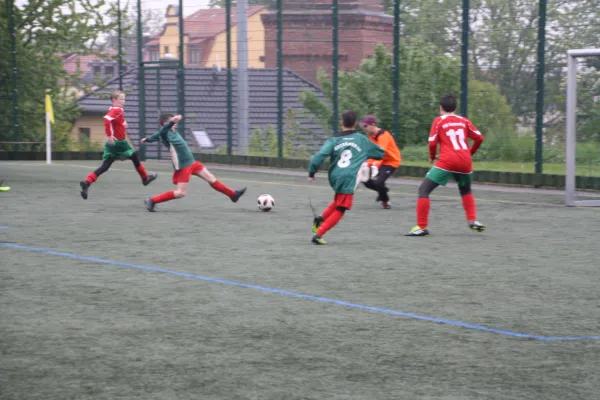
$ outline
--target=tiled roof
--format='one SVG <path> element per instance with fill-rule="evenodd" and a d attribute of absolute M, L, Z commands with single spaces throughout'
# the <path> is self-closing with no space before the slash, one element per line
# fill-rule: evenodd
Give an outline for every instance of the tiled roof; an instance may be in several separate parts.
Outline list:
<path fill-rule="evenodd" d="M 103 58 L 97 55 L 71 55 L 65 58 L 63 62 L 63 66 L 69 75 L 73 75 L 79 67 L 82 76 L 85 75 L 89 72 L 89 66 L 90 62 L 97 61 L 102 61 L 103 59 L 117 55 L 116 51 L 112 49 L 107 49 Z"/>
<path fill-rule="evenodd" d="M 184 33 L 189 36 L 194 43 L 200 42 L 208 38 L 212 38 L 226 30 L 226 10 L 223 8 L 215 8 L 213 9 L 202 9 L 184 18 Z M 248 6 L 247 13 L 248 18 L 261 11 L 268 8 L 265 6 Z M 234 6 L 231 11 L 231 26 L 236 26 L 236 10 Z M 153 36 L 147 45 L 155 45 L 159 43 L 159 39 L 162 34 Z"/>
<path fill-rule="evenodd" d="M 207 132 L 216 146 L 225 145 L 227 141 L 227 107 L 226 70 L 217 71 L 213 68 L 185 68 L 185 120 L 186 138 L 190 145 L 194 144 L 191 131 L 202 130 Z M 264 128 L 268 125 L 277 126 L 277 69 L 249 69 L 249 124 L 250 134 L 255 127 Z M 160 81 L 160 111 L 159 102 L 156 71 L 147 71 L 145 75 L 145 113 L 146 131 L 143 135 L 154 133 L 159 128 L 158 121 L 159 115 L 164 112 L 177 113 L 177 83 L 175 70 L 162 70 Z M 328 135 L 318 123 L 307 115 L 298 99 L 299 93 L 306 89 L 312 90 L 322 97 L 321 91 L 314 85 L 289 70 L 283 72 L 283 94 L 284 112 L 291 109 L 297 111 L 297 121 L 311 133 L 304 133 L 302 139 L 294 144 L 302 144 L 312 150 L 321 145 L 324 139 Z M 123 75 L 123 87 L 127 94 L 125 109 L 128 126 L 128 135 L 135 140 L 139 138 L 138 87 L 138 70 L 134 69 Z M 110 104 L 107 97 L 116 84 L 116 80 L 112 80 L 106 86 L 77 100 L 85 114 L 106 112 Z M 237 146 L 237 70 L 232 70 L 232 82 L 233 146 Z M 157 149 L 148 145 L 149 157 Z"/>

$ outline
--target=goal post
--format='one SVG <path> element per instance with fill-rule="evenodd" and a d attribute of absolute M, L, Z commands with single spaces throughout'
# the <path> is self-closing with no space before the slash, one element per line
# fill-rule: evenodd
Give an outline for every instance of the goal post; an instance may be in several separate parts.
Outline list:
<path fill-rule="evenodd" d="M 575 49 L 567 51 L 567 85 L 566 114 L 566 134 L 565 157 L 566 161 L 565 178 L 565 206 L 600 206 L 600 200 L 576 200 L 576 133 L 577 111 L 577 62 L 579 58 L 600 56 L 600 49 Z"/>

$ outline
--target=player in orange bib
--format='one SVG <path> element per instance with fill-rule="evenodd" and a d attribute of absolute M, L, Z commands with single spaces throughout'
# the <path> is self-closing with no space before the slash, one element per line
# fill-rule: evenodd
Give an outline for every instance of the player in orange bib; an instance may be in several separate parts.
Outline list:
<path fill-rule="evenodd" d="M 419 188 L 419 197 L 417 203 L 417 225 L 405 236 L 429 236 L 428 221 L 430 206 L 429 194 L 439 185 L 445 186 L 451 177 L 457 182 L 468 224 L 471 229 L 480 232 L 486 228 L 476 220 L 476 208 L 475 199 L 471 191 L 472 173 L 472 156 L 478 149 L 483 141 L 483 136 L 467 118 L 455 114 L 457 103 L 456 97 L 450 94 L 442 97 L 440 104 L 440 116 L 433 121 L 429 137 L 429 144 L 430 162 L 435 163 L 438 143 L 440 147 L 440 157 L 428 173 Z M 470 148 L 467 142 L 469 138 L 474 141 Z"/>
<path fill-rule="evenodd" d="M 401 154 L 394 138 L 391 133 L 378 127 L 376 118 L 372 115 L 365 116 L 360 124 L 368 134 L 369 140 L 378 145 L 384 150 L 385 154 L 381 160 L 369 159 L 367 162 L 371 168 L 372 178 L 363 184 L 366 187 L 379 193 L 375 201 L 381 202 L 383 209 L 390 209 L 391 205 L 388 193 L 389 189 L 386 185 L 386 181 L 400 165 L 401 161 Z"/>

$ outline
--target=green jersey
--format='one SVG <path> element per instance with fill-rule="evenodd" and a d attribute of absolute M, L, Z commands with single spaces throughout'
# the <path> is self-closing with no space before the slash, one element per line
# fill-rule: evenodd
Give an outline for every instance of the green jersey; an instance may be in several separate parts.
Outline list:
<path fill-rule="evenodd" d="M 314 155 L 310 161 L 308 172 L 312 178 L 318 169 L 328 156 L 331 162 L 328 175 L 330 184 L 335 193 L 346 194 L 353 194 L 359 182 L 358 174 L 362 164 L 370 158 L 375 159 L 381 159 L 385 153 L 383 149 L 376 144 L 372 142 L 365 136 L 355 131 L 344 131 L 327 140 L 318 153 Z"/>
<path fill-rule="evenodd" d="M 194 157 L 183 137 L 175 130 L 171 130 L 171 127 L 175 124 L 172 122 L 168 122 L 158 132 L 146 138 L 149 143 L 159 140 L 169 149 L 174 170 L 179 170 L 191 165 L 195 162 Z"/>

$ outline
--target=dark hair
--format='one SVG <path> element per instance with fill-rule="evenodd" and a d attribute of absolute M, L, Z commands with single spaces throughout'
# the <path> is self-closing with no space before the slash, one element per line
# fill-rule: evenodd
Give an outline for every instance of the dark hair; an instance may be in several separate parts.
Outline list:
<path fill-rule="evenodd" d="M 161 127 L 163 125 L 173 117 L 175 116 L 173 114 L 165 113 L 166 114 L 162 114 L 160 118 L 160 123 Z"/>
<path fill-rule="evenodd" d="M 356 124 L 357 116 L 355 112 L 350 110 L 345 110 L 342 116 L 342 120 L 344 128 L 353 128 Z"/>
<path fill-rule="evenodd" d="M 453 112 L 456 110 L 457 106 L 457 100 L 455 95 L 451 94 L 447 94 L 442 97 L 440 101 L 440 105 L 443 109 L 444 111 L 449 112 Z"/>

